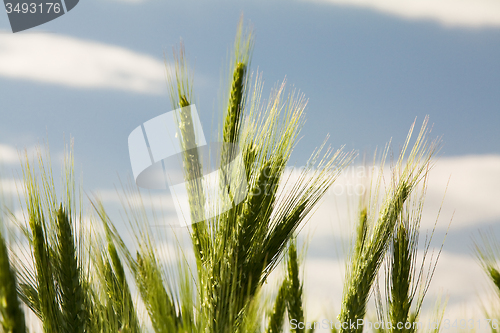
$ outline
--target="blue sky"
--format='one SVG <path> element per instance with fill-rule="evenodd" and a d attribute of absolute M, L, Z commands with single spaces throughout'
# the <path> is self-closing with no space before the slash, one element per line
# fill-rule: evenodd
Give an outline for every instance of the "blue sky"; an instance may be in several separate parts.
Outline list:
<path fill-rule="evenodd" d="M 253 68 L 263 72 L 266 91 L 286 76 L 288 87 L 293 86 L 305 94 L 309 101 L 306 111 L 307 121 L 291 164 L 301 165 L 329 133 L 331 145 L 371 155 L 376 147 L 382 148 L 392 137 L 396 151 L 416 116 L 419 124 L 427 114 L 433 127 L 432 136 L 443 136 L 440 162 L 430 206 L 438 204 L 449 176 L 453 174 L 445 208 L 444 227 L 455 210 L 454 238 L 449 238 L 449 255 L 471 259 L 461 245 L 478 228 L 500 221 L 500 161 L 500 8 L 496 1 L 468 0 L 456 3 L 450 0 L 432 1 L 351 0 L 287 1 L 139 1 L 83 0 L 69 13 L 53 21 L 25 32 L 11 34 L 7 14 L 0 14 L 0 151 L 0 160 L 6 170 L 17 169 L 15 149 L 30 148 L 48 137 L 53 153 L 61 152 L 64 138 L 74 137 L 77 168 L 82 172 L 86 191 L 112 190 L 119 178 L 131 173 L 127 144 L 128 134 L 141 123 L 171 109 L 164 77 L 164 52 L 170 57 L 172 48 L 183 38 L 189 60 L 195 67 L 195 92 L 197 108 L 206 133 L 210 133 L 218 113 L 220 82 L 240 14 L 253 25 L 256 39 L 252 62 Z M 318 247 L 310 249 L 319 258 L 323 249 L 319 238 Z M 324 211 L 318 213 L 325 221 L 335 214 Z M 455 302 L 474 300 L 470 293 Z M 482 203 L 472 198 L 484 198 Z"/>
<path fill-rule="evenodd" d="M 52 37 L 67 37 L 121 47 L 136 53 L 147 55 L 162 63 L 164 51 L 169 54 L 182 37 L 199 79 L 195 81 L 197 101 L 204 125 L 210 128 L 217 102 L 221 71 L 233 38 L 236 24 L 242 11 L 255 28 L 256 40 L 253 65 L 263 72 L 268 89 L 286 76 L 289 85 L 293 85 L 305 93 L 309 100 L 304 138 L 297 150 L 297 164 L 304 160 L 311 149 L 321 143 L 327 133 L 331 135 L 332 144 L 369 152 L 388 141 L 391 136 L 400 143 L 414 118 L 429 115 L 435 134 L 443 136 L 443 155 L 499 153 L 500 134 L 496 129 L 500 121 L 500 62 L 500 29 L 492 27 L 447 26 L 436 20 L 411 20 L 370 9 L 304 1 L 280 2 L 230 2 L 220 1 L 211 3 L 146 1 L 142 2 L 87 1 L 78 5 L 77 9 L 60 18 L 22 34 L 31 36 L 48 31 Z M 0 137 L 2 141 L 17 145 L 26 137 L 38 138 L 50 133 L 49 140 L 54 143 L 59 142 L 63 133 L 75 135 L 77 149 L 81 149 L 80 158 L 109 157 L 116 161 L 115 168 L 126 167 L 123 158 L 109 155 L 110 145 L 114 146 L 113 152 L 126 157 L 122 138 L 141 120 L 169 110 L 170 104 L 166 95 L 166 85 L 157 80 L 159 94 L 131 93 L 123 90 L 89 87 L 83 89 L 6 77 L 0 74 L 3 120 Z M 3 39 L 9 30 L 7 18 L 4 14 L 0 22 Z"/>

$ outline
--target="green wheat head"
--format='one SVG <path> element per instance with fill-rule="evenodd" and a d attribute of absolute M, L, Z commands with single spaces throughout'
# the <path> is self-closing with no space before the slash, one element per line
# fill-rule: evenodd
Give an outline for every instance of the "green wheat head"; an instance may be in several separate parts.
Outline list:
<path fill-rule="evenodd" d="M 0 215 L 0 326 L 5 333 L 22 333 L 26 332 L 25 318 L 17 292 L 17 288 L 15 271 L 11 266 L 8 252 L 8 248 L 2 233 L 2 218 Z"/>
<path fill-rule="evenodd" d="M 428 259 L 430 245 L 436 226 L 432 230 L 423 247 L 423 254 L 421 262 L 417 262 L 417 252 L 419 248 L 420 224 L 427 185 L 427 175 L 421 183 L 421 191 L 415 189 L 413 194 L 407 201 L 396 224 L 392 237 L 387 256 L 385 283 L 385 308 L 379 292 L 378 294 L 379 313 L 382 319 L 393 324 L 392 329 L 386 331 L 401 333 L 412 333 L 417 331 L 417 325 L 422 305 L 438 262 L 444 241 L 437 255 Z M 398 323 L 410 323 L 411 327 L 397 327 Z M 423 269 L 428 264 L 429 269 Z"/>
<path fill-rule="evenodd" d="M 81 205 L 82 192 L 75 182 L 72 152 L 67 153 L 63 167 L 62 195 L 57 194 L 49 158 L 39 153 L 33 162 L 25 152 L 23 160 L 24 221 L 17 221 L 24 238 L 25 257 L 32 261 L 29 265 L 10 250 L 0 230 L 0 322 L 3 332 L 26 332 L 25 320 L 19 299 L 41 320 L 44 333 L 87 333 L 146 332 L 149 327 L 156 333 L 283 333 L 286 318 L 305 322 L 303 282 L 300 278 L 300 261 L 298 257 L 296 235 L 331 185 L 355 156 L 327 148 L 325 143 L 318 148 L 301 171 L 288 173 L 286 169 L 304 123 L 304 112 L 307 102 L 301 93 L 286 90 L 285 82 L 276 85 L 267 99 L 263 98 L 263 82 L 261 74 L 251 72 L 250 65 L 254 39 L 252 29 L 245 30 L 242 19 L 238 27 L 230 63 L 217 139 L 221 142 L 221 184 L 219 193 L 206 193 L 202 177 L 205 171 L 196 144 L 195 126 L 190 106 L 194 104 L 193 78 L 183 46 L 174 55 L 174 66 L 167 69 L 167 76 L 172 107 L 180 110 L 176 116 L 179 143 L 183 149 L 182 160 L 187 186 L 191 220 L 195 222 L 187 231 L 194 255 L 194 269 L 188 261 L 189 254 L 182 246 L 177 234 L 166 235 L 151 226 L 158 216 L 147 212 L 141 195 L 134 186 L 127 189 L 122 199 L 127 225 L 131 231 L 133 246 L 124 242 L 98 196 L 89 200 L 93 208 L 88 213 L 88 221 L 84 221 Z M 388 258 L 386 313 L 391 320 L 416 320 L 432 274 L 424 275 L 415 262 L 421 207 L 418 199 L 416 208 L 408 205 L 420 182 L 424 183 L 436 145 L 427 142 L 426 119 L 413 147 L 409 148 L 412 129 L 398 159 L 392 169 L 392 177 L 381 205 L 377 200 L 383 177 L 378 178 L 369 202 L 362 202 L 355 241 L 347 269 L 339 322 L 363 320 L 369 296 L 384 258 Z M 286 272 L 270 311 L 263 296 L 263 285 L 283 258 Z M 500 272 L 491 259 L 484 254 L 480 257 L 487 273 L 500 291 Z M 233 200 L 240 189 L 231 188 L 230 179 L 242 180 L 246 195 L 240 203 Z M 228 193 L 233 201 L 230 210 L 222 212 L 226 198 Z M 176 253 L 167 253 L 171 244 L 177 245 Z M 313 332 L 297 328 L 294 333 Z"/>
<path fill-rule="evenodd" d="M 283 333 L 283 326 L 285 321 L 285 317 L 287 305 L 288 284 L 288 280 L 285 278 L 279 288 L 272 311 L 269 315 L 269 320 L 268 324 L 267 333 Z"/>
<path fill-rule="evenodd" d="M 20 256 L 16 256 L 15 265 L 19 283 L 17 287 L 21 299 L 41 320 L 44 332 L 92 332 L 102 330 L 108 325 L 104 315 L 101 311 L 104 307 L 99 298 L 100 291 L 91 280 L 92 272 L 83 230 L 80 195 L 75 184 L 72 149 L 65 153 L 62 180 L 62 196 L 58 197 L 56 192 L 48 153 L 45 157 L 39 150 L 33 162 L 25 152 L 22 166 L 25 197 L 25 219 L 27 227 L 23 226 L 21 221 L 17 221 L 26 237 L 26 243 L 19 243 L 25 250 L 24 257 L 33 260 L 31 265 L 24 264 Z"/>
<path fill-rule="evenodd" d="M 405 161 L 405 154 L 409 144 L 413 127 L 409 133 L 398 160 L 392 171 L 392 181 L 377 215 L 375 211 L 375 205 L 363 205 L 359 219 L 358 233 L 352 259 L 347 269 L 339 322 L 355 322 L 359 319 L 364 319 L 367 301 L 377 274 L 393 235 L 405 203 L 418 184 L 426 174 L 431 159 L 436 150 L 437 142 L 427 143 L 426 134 L 427 118 L 423 124 L 415 143 Z M 360 326 L 354 329 L 350 328 L 346 329 L 342 328 L 340 332 L 354 332 L 358 333 L 362 331 L 362 327 Z M 379 176 L 375 190 L 375 196 L 377 198 L 382 175 Z M 372 225 L 369 235 L 366 223 Z M 387 152 L 382 158 L 381 170 L 383 165 Z M 402 286 L 403 293 L 406 286 Z M 370 221 L 377 216 L 376 220 Z"/>
<path fill-rule="evenodd" d="M 499 318 L 498 301 L 500 298 L 500 268 L 498 264 L 500 256 L 500 243 L 494 235 L 493 229 L 488 232 L 480 232 L 479 236 L 480 240 L 476 238 L 473 239 L 474 243 L 474 252 L 478 263 L 489 280 L 490 288 L 493 293 L 491 309 L 483 305 L 483 312 L 486 318 Z M 500 328 L 493 328 L 491 325 L 491 331 L 495 333 L 500 331 Z"/>
<path fill-rule="evenodd" d="M 287 273 L 288 288 L 287 293 L 287 307 L 289 320 L 295 319 L 298 322 L 305 322 L 304 318 L 303 301 L 303 285 L 299 278 L 299 263 L 297 255 L 296 241 L 292 240 L 290 243 L 288 252 Z M 300 328 L 294 329 L 290 329 L 294 333 L 302 333 L 306 330 Z"/>
<path fill-rule="evenodd" d="M 233 72 L 227 110 L 222 128 L 222 141 L 239 147 L 242 153 L 248 184 L 247 196 L 241 204 L 235 205 L 229 211 L 193 225 L 191 233 L 196 253 L 202 312 L 208 320 L 206 329 L 212 332 L 229 332 L 240 325 L 250 301 L 256 296 L 263 282 L 279 261 L 293 233 L 336 178 L 340 170 L 351 157 L 329 150 L 320 160 L 320 150 L 314 153 L 305 170 L 294 184 L 288 184 L 292 190 L 278 197 L 278 189 L 283 183 L 283 174 L 303 122 L 303 113 L 306 103 L 303 97 L 292 92 L 286 98 L 284 82 L 273 91 L 266 106 L 261 103 L 262 85 L 260 77 L 256 77 L 251 87 L 247 78 L 251 47 L 253 43 L 251 31 L 243 35 L 241 22 L 235 44 Z M 176 72 L 169 74 L 173 106 L 180 100 L 184 107 L 191 103 L 188 92 L 192 91 L 183 51 L 177 58 Z M 188 115 L 179 121 L 181 144 L 187 147 L 195 134 L 182 123 L 193 123 Z M 200 197 L 217 211 L 219 198 L 200 194 L 188 188 L 189 197 Z M 196 163 L 194 167 L 185 167 L 188 178 L 201 174 L 202 166 Z M 222 148 L 221 162 L 232 160 L 234 150 Z M 191 215 L 199 216 L 200 212 L 193 212 L 201 207 L 191 204 Z M 224 177 L 232 176 L 229 170 L 222 168 Z M 185 161 L 197 159 L 184 157 Z M 244 127 L 241 119 L 246 119 Z"/>

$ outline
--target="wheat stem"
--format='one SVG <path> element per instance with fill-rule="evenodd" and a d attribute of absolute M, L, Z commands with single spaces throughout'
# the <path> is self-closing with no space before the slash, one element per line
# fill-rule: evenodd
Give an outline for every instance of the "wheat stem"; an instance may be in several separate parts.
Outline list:
<path fill-rule="evenodd" d="M 61 330 L 70 333 L 84 332 L 87 316 L 84 310 L 84 299 L 81 281 L 80 269 L 78 265 L 77 253 L 73 236 L 72 225 L 70 218 L 66 213 L 61 203 L 61 205 L 57 213 L 57 242 L 58 258 L 57 277 L 61 295 L 61 304 L 63 323 Z"/>
<path fill-rule="evenodd" d="M 278 291 L 273 309 L 269 319 L 268 328 L 266 332 L 269 333 L 283 333 L 283 326 L 285 319 L 285 313 L 287 305 L 288 280 L 284 279 Z"/>
<path fill-rule="evenodd" d="M 0 230 L 0 325 L 3 329 L 2 332 L 9 333 L 22 333 L 26 332 L 26 329 L 24 313 L 22 309 L 17 295 L 16 280 L 15 273 L 10 264 L 7 246 Z"/>
<path fill-rule="evenodd" d="M 296 241 L 291 239 L 288 254 L 288 274 L 287 278 L 288 282 L 287 305 L 289 320 L 296 320 L 297 323 L 304 323 L 303 298 L 303 287 L 299 277 L 299 265 L 297 255 Z M 298 326 L 294 329 L 292 326 L 291 331 L 294 333 L 304 333 L 305 329 Z"/>

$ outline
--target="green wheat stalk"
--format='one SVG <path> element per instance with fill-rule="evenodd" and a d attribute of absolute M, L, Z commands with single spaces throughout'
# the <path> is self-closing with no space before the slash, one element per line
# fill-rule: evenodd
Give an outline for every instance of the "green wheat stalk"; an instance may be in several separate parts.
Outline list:
<path fill-rule="evenodd" d="M 421 308 L 439 259 L 444 242 L 435 258 L 429 261 L 429 268 L 426 273 L 423 265 L 427 264 L 430 245 L 436 227 L 437 221 L 430 235 L 426 239 L 423 249 L 423 254 L 420 264 L 417 260 L 417 252 L 419 247 L 420 227 L 428 179 L 426 175 L 422 182 L 421 191 L 413 194 L 406 203 L 397 222 L 392 238 L 388 253 L 385 282 L 386 286 L 386 307 L 384 311 L 379 292 L 377 295 L 381 319 L 388 319 L 392 324 L 392 329 L 386 331 L 401 333 L 412 333 L 417 331 Z M 398 327 L 398 323 L 409 323 L 409 327 Z M 388 318 L 383 318 L 385 310 Z"/>
<path fill-rule="evenodd" d="M 84 307 L 84 294 L 81 282 L 81 275 L 74 238 L 71 218 L 66 212 L 61 204 L 57 214 L 57 254 L 58 264 L 56 270 L 57 280 L 60 287 L 62 315 L 63 319 L 63 325 L 60 329 L 61 332 L 75 333 L 80 332 L 84 332 L 87 319 L 87 314 Z"/>
<path fill-rule="evenodd" d="M 477 261 L 489 281 L 496 300 L 500 299 L 500 268 L 498 264 L 498 258 L 500 258 L 500 244 L 494 234 L 493 229 L 488 232 L 480 232 L 479 234 L 480 240 L 473 238 L 474 246 L 474 252 Z M 488 311 L 485 306 L 483 311 L 487 318 L 499 318 L 498 311 L 496 307 Z M 495 333 L 500 331 L 500 329 L 490 326 L 491 332 Z"/>
<path fill-rule="evenodd" d="M 419 134 L 406 162 L 403 159 L 410 140 L 413 127 L 411 128 L 393 172 L 392 186 L 387 193 L 381 208 L 377 222 L 373 226 L 372 234 L 367 240 L 365 236 L 357 238 L 354 261 L 348 266 L 343 295 L 341 311 L 339 318 L 340 323 L 356 322 L 360 319 L 364 319 L 368 298 L 380 266 L 405 203 L 416 186 L 425 175 L 430 161 L 437 148 L 437 141 L 430 144 L 425 141 L 427 118 L 423 124 Z M 352 328 L 349 324 L 346 330 L 343 326 L 340 332 L 354 332 L 358 333 L 362 331 L 362 326 L 356 326 Z M 360 214 L 360 231 L 364 233 L 365 214 Z"/>
<path fill-rule="evenodd" d="M 26 332 L 25 318 L 17 293 L 17 287 L 15 271 L 13 269 L 10 264 L 7 245 L 0 229 L 0 326 L 5 333 L 22 333 Z M 2 227 L 1 220 L 0 222 L 0 228 Z"/>
<path fill-rule="evenodd" d="M 283 327 L 285 320 L 285 315 L 287 304 L 288 280 L 285 278 L 279 288 L 271 314 L 269 316 L 268 329 L 267 327 L 266 333 L 283 333 Z"/>
<path fill-rule="evenodd" d="M 36 180 L 34 170 L 31 168 L 26 155 L 26 163 L 23 169 L 23 174 L 26 181 L 27 204 L 29 224 L 31 230 L 34 262 L 36 281 L 36 288 L 40 306 L 40 310 L 44 331 L 48 333 L 56 332 L 61 325 L 61 315 L 60 310 L 56 301 L 56 291 L 53 276 L 54 267 L 51 258 L 52 249 L 48 243 L 46 235 L 48 229 L 46 223 L 42 199 L 45 195 L 40 193 L 39 186 Z"/>
<path fill-rule="evenodd" d="M 294 232 L 335 179 L 339 171 L 352 156 L 345 157 L 339 152 L 328 151 L 323 159 L 319 158 L 319 150 L 314 153 L 306 169 L 288 193 L 277 196 L 285 168 L 303 121 L 302 114 L 306 104 L 303 97 L 292 92 L 284 101 L 284 83 L 273 91 L 266 107 L 260 103 L 262 83 L 259 76 L 251 87 L 244 84 L 247 80 L 242 78 L 248 70 L 240 59 L 249 59 L 249 47 L 242 47 L 238 45 L 251 45 L 251 37 L 238 36 L 235 45 L 236 61 L 234 67 L 227 112 L 222 129 L 223 141 L 239 145 L 242 149 L 248 182 L 248 195 L 240 205 L 235 205 L 232 210 L 194 225 L 191 233 L 196 252 L 202 313 L 207 320 L 207 329 L 211 332 L 228 332 L 240 325 L 250 301 L 254 298 L 263 282 L 279 261 Z M 180 51 L 174 73 L 169 74 L 172 105 L 189 105 L 191 93 L 183 51 Z M 193 120 L 188 115 L 179 118 L 180 138 L 182 147 L 190 147 L 194 134 L 189 125 Z M 193 179 L 202 174 L 201 167 L 194 155 L 184 157 L 186 179 Z M 196 217 L 202 210 L 195 200 L 190 199 L 191 215 Z M 216 212 L 221 199 L 204 196 Z M 240 129 L 243 110 L 248 110 L 246 126 Z M 198 196 L 199 189 L 193 188 L 187 190 L 190 197 Z M 241 49 L 248 53 L 245 57 L 238 56 Z M 239 177 L 225 170 L 226 177 Z M 249 106 L 243 107 L 245 100 Z M 249 99 L 245 98 L 247 90 Z M 316 162 L 317 169 L 312 168 Z"/>
<path fill-rule="evenodd" d="M 117 316 L 120 327 L 123 331 L 138 332 L 140 327 L 137 317 L 128 282 L 125 273 L 125 269 L 115 244 L 115 242 L 123 243 L 107 215 L 102 206 L 98 206 L 98 213 L 105 228 L 106 236 L 108 259 L 105 263 L 105 272 L 107 288 L 113 308 Z M 119 248 L 123 249 L 124 245 Z"/>
<path fill-rule="evenodd" d="M 22 227 L 22 222 L 16 221 L 26 237 L 29 256 L 33 262 L 32 268 L 25 264 L 17 254 L 14 261 L 19 281 L 18 290 L 22 301 L 41 319 L 44 332 L 98 332 L 107 331 L 112 325 L 101 296 L 104 292 L 103 286 L 90 280 L 96 275 L 95 268 L 97 263 L 91 264 L 89 256 L 92 247 L 85 242 L 81 215 L 76 213 L 78 198 L 74 178 L 72 149 L 65 154 L 62 179 L 63 196 L 60 200 L 56 194 L 48 153 L 44 158 L 39 149 L 36 163 L 30 161 L 26 152 L 22 161 L 26 212 L 25 218 L 30 229 Z"/>
<path fill-rule="evenodd" d="M 345 166 L 352 161 L 353 155 L 325 148 L 325 143 L 315 151 L 296 179 L 286 176 L 286 168 L 304 122 L 305 98 L 294 91 L 286 93 L 284 82 L 273 89 L 266 103 L 262 99 L 263 82 L 260 74 L 250 75 L 250 64 L 253 36 L 252 30 L 244 31 L 242 19 L 238 26 L 231 63 L 229 88 L 220 129 L 223 191 L 227 191 L 233 200 L 240 189 L 230 188 L 228 180 L 246 180 L 245 197 L 228 211 L 209 218 L 205 207 L 219 213 L 224 203 L 225 193 L 205 193 L 201 179 L 204 169 L 196 145 L 196 133 L 190 106 L 194 102 L 192 78 L 183 47 L 174 56 L 175 66 L 167 72 L 172 105 L 177 110 L 178 138 L 183 149 L 182 160 L 189 197 L 191 225 L 189 233 L 198 269 L 192 271 L 182 250 L 175 253 L 177 262 L 171 266 L 163 263 L 157 236 L 150 228 L 151 221 L 141 200 L 136 206 L 130 196 L 123 201 L 135 238 L 135 247 L 128 247 L 120 236 L 99 199 L 93 200 L 92 231 L 84 235 L 82 217 L 76 210 L 78 195 L 74 181 L 72 154 L 63 166 L 63 197 L 57 197 L 50 165 L 38 154 L 38 169 L 30 162 L 26 152 L 23 167 L 27 227 L 20 227 L 27 241 L 33 265 L 32 269 L 9 251 L 0 232 L 0 309 L 2 329 L 6 332 L 26 332 L 24 317 L 17 295 L 41 320 L 45 333 L 73 332 L 90 333 L 143 332 L 149 320 L 155 333 L 282 333 L 286 314 L 299 322 L 305 322 L 303 284 L 299 277 L 300 262 L 297 253 L 296 234 Z M 414 145 L 407 156 L 413 125 L 392 173 L 392 178 L 382 204 L 364 202 L 360 211 L 355 242 L 347 269 L 339 322 L 346 322 L 364 318 L 368 299 L 383 260 L 388 255 L 387 314 L 392 321 L 416 321 L 433 272 L 425 276 L 415 263 L 421 202 L 415 208 L 408 205 L 418 185 L 424 183 L 437 144 L 427 142 L 426 119 Z M 272 309 L 266 319 L 263 314 L 262 288 L 268 276 L 285 257 L 286 276 L 279 289 Z M 500 293 L 500 273 L 489 252 L 478 250 L 481 263 Z M 142 318 L 138 312 L 138 302 L 143 302 L 148 318 Z M 228 166 L 240 151 L 243 165 Z M 377 197 L 382 179 L 380 175 L 373 197 Z M 136 288 L 141 299 L 134 303 L 133 292 Z M 342 332 L 362 332 L 343 328 Z M 98 234 L 97 227 L 104 228 L 103 234 Z M 294 332 L 301 333 L 306 330 L 297 328 Z"/>
<path fill-rule="evenodd" d="M 299 264 L 297 254 L 296 241 L 291 239 L 288 252 L 287 278 L 288 282 L 287 299 L 287 306 L 289 319 L 290 321 L 294 319 L 298 322 L 304 323 L 303 298 L 303 285 L 299 278 Z M 302 333 L 306 330 L 298 327 L 290 330 L 294 333 Z"/>

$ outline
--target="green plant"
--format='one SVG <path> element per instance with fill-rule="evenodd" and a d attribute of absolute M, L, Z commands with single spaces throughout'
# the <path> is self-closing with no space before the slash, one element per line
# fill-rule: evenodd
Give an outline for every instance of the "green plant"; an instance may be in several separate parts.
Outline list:
<path fill-rule="evenodd" d="M 26 332 L 24 312 L 21 308 L 21 304 L 18 298 L 16 287 L 16 278 L 14 270 L 11 266 L 8 252 L 8 248 L 2 233 L 2 222 L 0 219 L 0 324 L 3 332 L 8 333 L 21 333 Z"/>
<path fill-rule="evenodd" d="M 204 218 L 203 209 L 206 201 L 216 212 L 221 199 L 203 194 L 203 187 L 196 181 L 190 182 L 188 190 L 192 219 L 204 221 L 193 225 L 191 234 L 197 260 L 199 290 L 203 315 L 202 325 L 208 325 L 201 330 L 212 332 L 231 332 L 242 323 L 247 308 L 258 293 L 262 284 L 281 258 L 287 243 L 299 225 L 337 177 L 339 171 L 349 159 L 344 159 L 339 151 L 332 154 L 329 150 L 318 164 L 319 150 L 315 153 L 307 167 L 290 191 L 284 192 L 278 198 L 278 188 L 302 123 L 305 104 L 304 98 L 293 93 L 283 102 L 284 83 L 272 93 L 267 106 L 261 106 L 261 83 L 257 77 L 250 93 L 247 76 L 252 42 L 252 33 L 244 34 L 240 24 L 235 45 L 233 73 L 228 105 L 222 130 L 222 142 L 238 146 L 243 155 L 244 165 L 236 170 L 223 169 L 223 176 L 241 179 L 243 172 L 248 176 L 248 194 L 241 204 L 234 204 L 229 211 L 212 218 Z M 169 74 L 173 107 L 183 107 L 179 121 L 181 145 L 185 148 L 192 148 L 195 136 L 189 107 L 192 99 L 188 70 L 183 51 L 180 51 L 175 72 Z M 186 179 L 198 179 L 203 173 L 196 150 L 186 150 L 183 157 Z M 223 148 L 221 161 L 231 160 L 235 150 Z M 241 128 L 244 111 L 248 111 L 245 127 Z M 246 107 L 247 95 L 251 96 Z M 317 169 L 311 168 L 317 163 Z"/>
<path fill-rule="evenodd" d="M 435 258 L 429 263 L 429 270 L 425 270 L 432 238 L 436 227 L 436 224 L 430 235 L 426 240 L 423 248 L 422 258 L 419 263 L 417 256 L 419 248 L 420 225 L 428 179 L 427 174 L 421 185 L 421 191 L 413 195 L 406 203 L 397 221 L 388 252 L 385 279 L 385 303 L 378 291 L 377 295 L 378 299 L 380 320 L 391 323 L 390 327 L 382 331 L 390 332 L 407 333 L 421 331 L 434 331 L 434 328 L 424 328 L 419 321 L 422 305 L 437 265 L 444 242 Z M 441 322 L 442 316 L 438 305 L 437 310 L 438 316 L 434 322 Z"/>
<path fill-rule="evenodd" d="M 314 332 L 314 328 L 308 328 L 304 326 L 305 321 L 303 283 L 300 278 L 299 270 L 300 262 L 297 251 L 297 240 L 294 236 L 289 242 L 284 264 L 286 275 L 280 286 L 272 309 L 268 315 L 268 322 L 266 332 L 271 333 L 283 332 L 284 324 L 286 317 L 290 325 L 290 331 L 296 333 L 308 332 L 310 333 Z"/>
<path fill-rule="evenodd" d="M 46 169 L 42 156 L 39 152 L 38 159 L 39 169 L 35 171 L 26 154 L 23 169 L 24 188 L 26 195 L 25 205 L 26 209 L 25 219 L 28 223 L 29 229 L 24 229 L 30 246 L 31 257 L 33 261 L 33 270 L 27 268 L 22 262 L 18 260 L 18 268 L 20 279 L 20 293 L 22 300 L 40 317 L 45 332 L 83 332 L 87 323 L 89 313 L 86 302 L 83 283 L 85 279 L 81 261 L 83 234 L 79 239 L 75 238 L 77 232 L 74 221 L 81 218 L 76 211 L 76 197 L 72 167 L 72 156 L 67 154 L 67 167 L 64 177 L 64 195 L 58 203 L 51 171 Z M 40 182 L 37 178 L 40 173 Z"/>
<path fill-rule="evenodd" d="M 72 152 L 67 153 L 64 166 L 62 195 L 57 195 L 49 158 L 39 153 L 33 163 L 25 152 L 23 161 L 24 203 L 25 214 L 21 222 L 12 214 L 24 236 L 25 257 L 9 251 L 0 232 L 0 311 L 4 332 L 25 332 L 24 318 L 13 286 L 17 286 L 18 296 L 41 321 L 44 332 L 143 332 L 150 328 L 157 333 L 232 333 L 283 332 L 286 318 L 300 322 L 305 321 L 303 283 L 299 277 L 300 265 L 295 238 L 300 228 L 344 167 L 353 160 L 354 155 L 328 149 L 322 154 L 325 144 L 315 151 L 296 179 L 287 177 L 286 167 L 304 121 L 305 98 L 294 91 L 286 95 L 284 82 L 274 88 L 266 104 L 262 99 L 263 84 L 260 74 L 251 75 L 250 62 L 254 35 L 240 21 L 234 48 L 225 105 L 218 138 L 221 143 L 221 185 L 218 193 L 206 193 L 202 178 L 205 170 L 197 145 L 191 106 L 194 100 L 192 77 L 183 48 L 174 55 L 175 67 L 167 73 L 172 105 L 177 110 L 178 138 L 183 151 L 182 160 L 189 200 L 191 225 L 188 232 L 194 255 L 195 269 L 188 262 L 185 250 L 178 241 L 173 262 L 165 262 L 160 232 L 152 231 L 151 223 L 156 217 L 144 208 L 143 197 L 136 187 L 124 188 L 125 195 L 121 197 L 126 220 L 133 236 L 133 244 L 127 244 L 120 235 L 98 196 L 90 198 L 92 209 L 84 220 L 80 193 L 75 183 Z M 426 142 L 426 120 L 407 158 L 411 132 L 392 171 L 392 178 L 381 205 L 377 201 L 382 180 L 380 175 L 372 195 L 373 202 L 363 202 L 356 239 L 348 266 L 339 321 L 354 321 L 365 318 L 366 304 L 387 249 L 391 253 L 389 314 L 393 320 L 417 318 L 421 297 L 417 302 L 417 311 L 409 311 L 415 292 L 409 285 L 421 277 L 414 270 L 418 219 L 411 219 L 406 205 L 417 186 L 425 178 L 436 145 Z M 263 297 L 263 284 L 284 257 L 286 271 L 271 309 Z M 245 192 L 235 187 L 230 180 L 246 184 Z M 291 331 L 312 333 L 314 329 L 298 328 Z M 341 328 L 341 332 L 362 332 L 358 329 Z M 227 203 L 227 196 L 231 200 L 229 210 L 222 209 Z M 240 203 L 236 197 L 245 194 Z M 140 310 L 143 304 L 145 316 Z"/>
<path fill-rule="evenodd" d="M 338 318 L 341 325 L 341 332 L 359 333 L 363 331 L 363 325 L 358 325 L 365 318 L 367 302 L 380 267 L 386 254 L 388 247 L 392 244 L 392 259 L 389 270 L 388 285 L 391 308 L 390 316 L 392 320 L 408 319 L 409 306 L 414 295 L 409 290 L 413 277 L 418 280 L 413 269 L 417 246 L 415 229 L 408 229 L 402 220 L 406 217 L 404 208 L 412 193 L 420 182 L 426 177 L 432 157 L 436 149 L 437 142 L 428 143 L 426 137 L 427 118 L 423 124 L 419 134 L 406 160 L 405 156 L 410 142 L 413 126 L 402 149 L 398 160 L 391 173 L 391 181 L 381 206 L 377 208 L 377 202 L 383 174 L 379 173 L 373 196 L 374 202 L 362 203 L 357 230 L 357 235 L 353 250 L 352 257 L 348 261 L 341 311 Z M 388 150 L 382 157 L 381 168 L 383 170 L 385 158 Z M 413 227 L 418 228 L 418 219 L 416 221 Z M 420 212 L 419 208 L 416 213 Z"/>
<path fill-rule="evenodd" d="M 498 264 L 500 255 L 500 250 L 499 243 L 492 230 L 488 233 L 480 233 L 481 241 L 474 239 L 474 248 L 476 257 L 478 262 L 490 283 L 490 287 L 493 292 L 491 302 L 492 300 L 492 308 L 488 308 L 483 305 L 483 310 L 485 317 L 493 320 L 489 323 L 491 332 L 499 332 L 498 319 L 499 321 L 498 301 L 500 298 L 500 268 Z"/>

